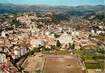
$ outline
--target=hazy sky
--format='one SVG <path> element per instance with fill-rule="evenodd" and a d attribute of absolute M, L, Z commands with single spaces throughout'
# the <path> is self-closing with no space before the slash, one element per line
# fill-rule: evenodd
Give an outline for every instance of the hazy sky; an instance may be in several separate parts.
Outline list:
<path fill-rule="evenodd" d="M 104 2 L 105 0 L 0 0 L 0 3 L 8 3 L 21 4 L 27 4 L 31 5 L 32 4 L 33 5 L 38 4 L 42 5 L 40 4 L 47 5 L 65 5 L 70 6 L 83 5 L 95 5 L 104 4 Z"/>

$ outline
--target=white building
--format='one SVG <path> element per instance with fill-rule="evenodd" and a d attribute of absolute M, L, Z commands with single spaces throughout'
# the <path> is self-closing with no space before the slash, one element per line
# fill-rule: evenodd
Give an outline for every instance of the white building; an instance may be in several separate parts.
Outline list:
<path fill-rule="evenodd" d="M 69 44 L 69 43 L 73 44 L 73 40 L 72 36 L 66 33 L 64 33 L 58 38 L 56 39 L 59 40 L 61 44 Z"/>
<path fill-rule="evenodd" d="M 77 31 L 73 31 L 71 35 L 74 37 L 75 36 L 79 36 L 80 33 Z"/>
<path fill-rule="evenodd" d="M 35 39 L 31 40 L 31 44 L 33 48 L 34 47 L 45 46 L 45 41 L 40 39 Z"/>
<path fill-rule="evenodd" d="M 0 64 L 5 63 L 7 63 L 6 56 L 5 54 L 0 53 Z"/>
<path fill-rule="evenodd" d="M 5 31 L 2 31 L 1 34 L 2 37 L 6 37 L 6 35 Z"/>

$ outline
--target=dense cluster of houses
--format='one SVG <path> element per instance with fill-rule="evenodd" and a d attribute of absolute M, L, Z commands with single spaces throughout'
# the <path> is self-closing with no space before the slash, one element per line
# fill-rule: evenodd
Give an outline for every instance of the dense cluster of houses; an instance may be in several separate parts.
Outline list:
<path fill-rule="evenodd" d="M 24 14 L 17 16 L 16 20 L 17 20 L 23 24 L 25 25 L 22 25 L 26 27 L 22 28 L 16 28 L 12 30 L 4 30 L 0 32 L 1 36 L 0 34 L 0 70 L 5 63 L 6 65 L 8 61 L 9 61 L 6 56 L 10 55 L 13 59 L 16 59 L 24 55 L 28 52 L 33 49 L 33 47 L 45 46 L 46 47 L 51 47 L 51 45 L 56 45 L 57 41 L 59 41 L 63 46 L 64 49 L 65 47 L 65 45 L 71 44 L 75 44 L 75 48 L 78 49 L 84 46 L 89 45 L 97 45 L 96 43 L 92 42 L 89 38 L 90 35 L 94 36 L 97 35 L 101 34 L 105 34 L 105 27 L 101 26 L 96 27 L 94 26 L 90 28 L 90 31 L 77 30 L 74 28 L 69 27 L 65 25 L 63 25 L 63 26 L 59 24 L 55 25 L 54 24 L 53 22 L 52 24 L 52 20 L 51 18 L 52 14 L 50 13 L 46 14 L 45 16 L 41 17 L 37 17 L 37 15 L 35 14 Z M 47 23 L 49 23 L 50 24 L 49 21 L 50 23 L 51 21 L 51 25 L 45 25 Z M 13 15 L 9 16 L 9 17 L 13 18 L 14 16 Z M 40 24 L 40 26 L 39 27 L 36 25 Z M 43 22 L 46 21 L 46 23 Z M 2 73 L 1 71 L 0 73 Z"/>

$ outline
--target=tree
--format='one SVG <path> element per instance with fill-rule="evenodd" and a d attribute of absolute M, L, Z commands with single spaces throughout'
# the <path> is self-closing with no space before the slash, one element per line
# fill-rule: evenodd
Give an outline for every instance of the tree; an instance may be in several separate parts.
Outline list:
<path fill-rule="evenodd" d="M 56 46 L 59 47 L 61 47 L 61 44 L 59 40 L 57 40 Z"/>
<path fill-rule="evenodd" d="M 72 44 L 69 43 L 69 46 L 72 50 L 75 49 L 75 44 L 74 43 Z"/>
<path fill-rule="evenodd" d="M 20 26 L 21 24 L 21 22 L 19 20 L 13 19 L 11 23 L 11 25 L 15 25 L 16 28 Z"/>

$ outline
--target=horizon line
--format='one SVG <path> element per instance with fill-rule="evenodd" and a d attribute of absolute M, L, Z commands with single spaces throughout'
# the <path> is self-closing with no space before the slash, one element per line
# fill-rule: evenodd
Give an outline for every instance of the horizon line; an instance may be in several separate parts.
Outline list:
<path fill-rule="evenodd" d="M 13 3 L 0 3 L 1 4 L 7 5 L 6 4 L 16 5 L 20 6 L 18 5 L 23 6 L 25 5 L 30 6 L 50 6 L 54 7 L 59 6 L 71 7 L 82 6 L 96 6 L 100 5 L 105 6 L 104 4 L 95 4 L 97 5 L 91 4 L 87 4 L 75 5 L 55 5 L 43 4 L 25 4 Z"/>

